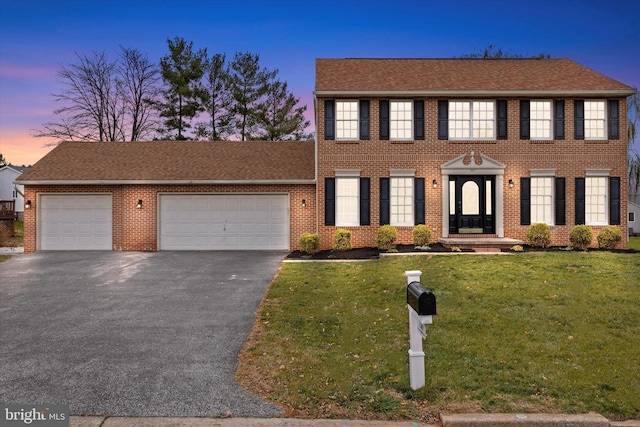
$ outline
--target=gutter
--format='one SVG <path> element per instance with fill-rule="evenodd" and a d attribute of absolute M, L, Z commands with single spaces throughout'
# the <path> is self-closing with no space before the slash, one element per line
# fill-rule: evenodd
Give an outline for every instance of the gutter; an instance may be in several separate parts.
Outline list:
<path fill-rule="evenodd" d="M 316 184 L 316 179 L 299 179 L 277 180 L 82 180 L 77 179 L 73 180 L 30 180 L 20 181 L 16 180 L 15 183 L 23 185 L 253 185 L 257 185 L 292 184 L 296 185 L 303 184 Z"/>
<path fill-rule="evenodd" d="M 314 91 L 314 96 L 321 97 L 335 97 L 362 96 L 369 97 L 396 96 L 400 97 L 407 96 L 446 97 L 454 96 L 459 97 L 467 96 L 472 97 L 489 97 L 493 96 L 506 97 L 557 97 L 561 96 L 574 97 L 626 97 L 634 95 L 637 91 L 634 89 L 618 89 L 614 90 L 576 90 L 572 91 L 562 90 L 456 90 L 405 90 L 399 91 L 377 90 L 356 90 L 352 91 L 330 90 L 318 90 Z"/>

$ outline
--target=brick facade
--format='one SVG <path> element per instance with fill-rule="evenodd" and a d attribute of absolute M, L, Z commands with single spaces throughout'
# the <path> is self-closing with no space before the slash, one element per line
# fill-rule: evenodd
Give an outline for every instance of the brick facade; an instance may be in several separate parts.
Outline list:
<path fill-rule="evenodd" d="M 504 236 L 525 240 L 527 227 L 520 225 L 520 177 L 530 177 L 530 169 L 555 169 L 555 176 L 566 178 L 566 225 L 552 226 L 553 245 L 569 245 L 568 233 L 575 224 L 575 177 L 585 177 L 585 169 L 610 169 L 609 177 L 621 177 L 620 188 L 627 189 L 626 100 L 619 97 L 620 138 L 594 141 L 574 139 L 574 98 L 562 98 L 565 102 L 565 138 L 561 140 L 520 140 L 520 98 L 508 98 L 508 138 L 485 141 L 458 141 L 438 139 L 438 100 L 448 98 L 417 97 L 403 98 L 407 100 L 423 100 L 425 107 L 425 139 L 410 141 L 379 140 L 379 101 L 383 99 L 403 100 L 397 97 L 372 98 L 339 96 L 325 97 L 318 96 L 316 117 L 318 146 L 318 226 L 322 249 L 331 247 L 333 234 L 338 227 L 352 230 L 352 242 L 354 246 L 375 246 L 376 234 L 380 224 L 379 212 L 380 196 L 379 178 L 390 176 L 390 169 L 415 169 L 415 177 L 425 178 L 425 222 L 432 230 L 433 242 L 442 236 L 442 195 L 441 166 L 461 155 L 467 155 L 467 163 L 471 152 L 486 156 L 506 165 L 502 189 L 504 198 Z M 360 177 L 370 177 L 371 225 L 355 227 L 324 226 L 324 212 L 325 177 L 334 177 L 337 169 L 360 169 Z M 325 140 L 324 125 L 324 100 L 370 100 L 370 136 L 368 140 Z M 627 248 L 627 200 L 623 196 L 620 202 L 621 228 L 623 236 L 620 246 Z M 398 243 L 411 243 L 413 227 L 397 227 L 399 232 Z M 598 244 L 595 238 L 601 226 L 594 226 L 594 245 Z M 434 189 L 431 182 L 435 179 L 439 187 Z M 497 97 L 483 97 L 482 100 L 495 100 Z M 508 184 L 510 179 L 515 183 L 512 189 Z M 463 100 L 473 100 L 467 96 Z"/>
<path fill-rule="evenodd" d="M 133 185 L 25 185 L 25 200 L 32 200 L 32 207 L 25 210 L 25 220 L 24 245 L 26 253 L 37 251 L 38 195 L 45 193 L 111 193 L 113 210 L 112 216 L 113 250 L 154 251 L 158 250 L 158 195 L 164 193 L 241 194 L 289 194 L 290 240 L 291 251 L 297 248 L 299 236 L 303 233 L 315 232 L 315 185 L 293 185 L 152 185 L 137 184 Z M 143 209 L 136 209 L 137 200 L 143 200 Z M 301 206 L 304 198 L 306 207 Z"/>

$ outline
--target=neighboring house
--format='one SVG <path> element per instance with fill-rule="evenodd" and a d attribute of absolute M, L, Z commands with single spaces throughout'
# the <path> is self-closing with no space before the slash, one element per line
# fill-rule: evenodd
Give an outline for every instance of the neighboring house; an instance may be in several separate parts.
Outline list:
<path fill-rule="evenodd" d="M 525 240 L 528 225 L 543 221 L 551 226 L 554 245 L 569 245 L 568 233 L 575 224 L 590 224 L 596 233 L 606 224 L 623 228 L 623 247 L 628 245 L 626 228 L 627 200 L 620 193 L 627 185 L 626 98 L 636 90 L 567 59 L 318 59 L 316 63 L 315 113 L 317 141 L 313 142 L 192 142 L 62 143 L 19 179 L 32 206 L 25 214 L 25 250 L 71 249 L 161 250 L 166 249 L 295 249 L 301 233 L 318 232 L 323 250 L 331 247 L 336 228 L 351 229 L 353 246 L 375 246 L 378 227 L 388 223 L 399 229 L 398 243 L 411 243 L 413 226 L 426 223 L 432 230 L 432 240 L 445 243 Z"/>
<path fill-rule="evenodd" d="M 628 208 L 628 227 L 631 233 L 635 235 L 640 234 L 640 205 L 630 201 Z"/>
<path fill-rule="evenodd" d="M 27 168 L 23 166 L 19 167 L 10 164 L 0 167 L 0 200 L 13 200 L 15 203 L 15 209 L 18 219 L 22 219 L 24 210 L 24 197 L 23 199 L 24 186 L 19 184 L 14 184 L 14 182 Z"/>

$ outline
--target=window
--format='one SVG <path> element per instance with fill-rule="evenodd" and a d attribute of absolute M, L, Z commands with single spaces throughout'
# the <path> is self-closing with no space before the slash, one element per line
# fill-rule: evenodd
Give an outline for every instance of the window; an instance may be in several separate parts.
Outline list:
<path fill-rule="evenodd" d="M 588 225 L 607 225 L 607 177 L 585 177 L 585 223 Z"/>
<path fill-rule="evenodd" d="M 530 101 L 530 139 L 552 139 L 551 130 L 551 121 L 552 117 L 551 110 L 551 101 Z"/>
<path fill-rule="evenodd" d="M 531 197 L 530 206 L 531 224 L 538 223 L 545 223 L 549 225 L 553 225 L 553 213 L 552 209 L 553 205 L 553 177 L 531 177 Z"/>
<path fill-rule="evenodd" d="M 448 114 L 449 128 L 449 139 L 495 139 L 495 105 L 493 101 L 450 101 Z"/>
<path fill-rule="evenodd" d="M 606 139 L 606 124 L 605 101 L 584 101 L 584 133 L 585 139 Z"/>
<path fill-rule="evenodd" d="M 412 131 L 412 107 L 413 101 L 390 101 L 390 140 L 409 140 L 413 138 Z"/>
<path fill-rule="evenodd" d="M 635 222 L 635 212 L 629 212 L 629 222 Z"/>
<path fill-rule="evenodd" d="M 358 101 L 336 101 L 336 139 L 349 140 L 353 140 L 358 139 Z"/>
<path fill-rule="evenodd" d="M 349 177 L 347 178 L 336 178 L 336 226 L 359 226 L 359 178 L 355 177 Z"/>
<path fill-rule="evenodd" d="M 414 215 L 413 211 L 414 201 L 414 191 L 413 187 L 414 181 L 414 177 L 392 177 L 390 181 L 390 203 L 391 213 L 390 224 L 396 226 L 409 226 L 414 224 Z"/>

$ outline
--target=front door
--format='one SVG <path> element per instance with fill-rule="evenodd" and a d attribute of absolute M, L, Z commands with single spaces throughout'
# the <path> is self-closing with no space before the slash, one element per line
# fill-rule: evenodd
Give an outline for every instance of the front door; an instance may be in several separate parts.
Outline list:
<path fill-rule="evenodd" d="M 494 205 L 495 176 L 490 176 L 461 175 L 449 177 L 449 192 L 450 208 L 449 229 L 450 233 L 461 234 L 495 234 L 494 217 Z"/>

